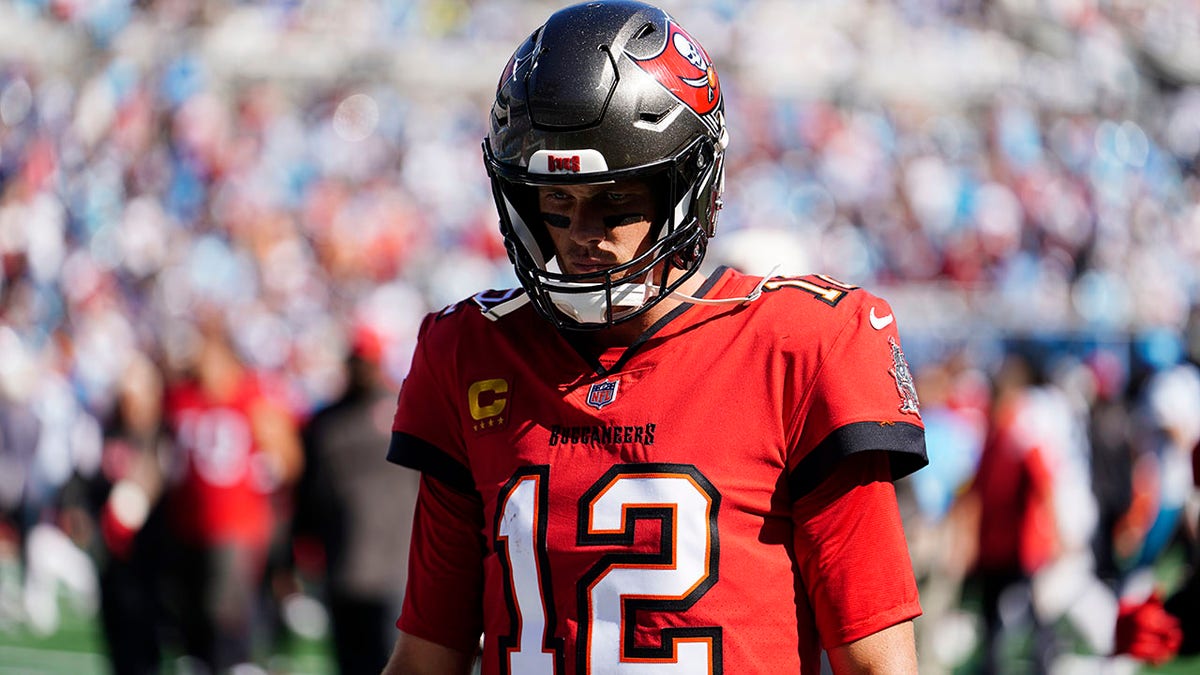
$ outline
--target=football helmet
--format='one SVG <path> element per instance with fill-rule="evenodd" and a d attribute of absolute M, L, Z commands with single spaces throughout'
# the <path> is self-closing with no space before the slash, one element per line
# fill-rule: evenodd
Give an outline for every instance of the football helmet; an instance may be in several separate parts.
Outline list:
<path fill-rule="evenodd" d="M 508 254 L 528 298 L 542 316 L 563 330 L 604 328 L 639 315 L 663 299 L 698 270 L 715 226 L 723 188 L 724 152 L 727 142 L 721 86 L 708 54 L 669 14 L 655 7 L 632 1 L 595 1 L 570 6 L 555 13 L 517 48 L 500 77 L 483 150 Z M 626 179 L 648 180 L 659 206 L 650 234 L 653 242 L 645 253 L 602 274 L 575 275 L 562 272 L 537 202 L 538 185 L 599 184 Z M 686 271 L 672 280 L 650 272 L 661 264 Z"/>

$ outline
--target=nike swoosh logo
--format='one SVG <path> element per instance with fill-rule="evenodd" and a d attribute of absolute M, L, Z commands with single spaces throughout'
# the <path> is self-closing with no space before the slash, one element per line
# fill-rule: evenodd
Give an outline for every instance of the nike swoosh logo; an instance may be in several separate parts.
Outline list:
<path fill-rule="evenodd" d="M 875 310 L 874 306 L 870 309 L 869 320 L 873 328 L 877 330 L 881 330 L 889 325 L 893 322 L 894 318 L 893 314 L 890 313 L 882 317 L 876 316 Z"/>

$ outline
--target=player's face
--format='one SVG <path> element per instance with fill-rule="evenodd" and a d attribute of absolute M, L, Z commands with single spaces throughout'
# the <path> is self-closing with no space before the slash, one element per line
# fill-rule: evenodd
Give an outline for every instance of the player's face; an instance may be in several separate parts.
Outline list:
<path fill-rule="evenodd" d="M 538 188 L 539 204 L 544 224 L 552 240 L 563 272 L 570 274 L 598 274 L 616 266 L 630 261 L 649 247 L 648 235 L 655 217 L 655 201 L 650 187 L 642 181 L 631 180 L 597 185 L 578 185 L 546 186 Z"/>

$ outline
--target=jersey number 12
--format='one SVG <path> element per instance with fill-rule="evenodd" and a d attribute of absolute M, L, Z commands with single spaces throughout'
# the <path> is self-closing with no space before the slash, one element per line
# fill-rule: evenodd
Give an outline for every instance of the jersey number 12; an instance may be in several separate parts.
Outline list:
<path fill-rule="evenodd" d="M 678 464 L 627 464 L 611 467 L 578 501 L 577 546 L 613 548 L 584 573 L 576 585 L 579 625 L 576 646 L 577 669 L 584 673 L 635 675 L 642 673 L 721 673 L 721 628 L 716 626 L 662 628 L 659 647 L 636 646 L 634 638 L 638 610 L 686 612 L 718 579 L 719 545 L 717 523 L 720 494 L 694 466 Z M 554 635 L 555 611 L 546 546 L 549 467 L 542 465 L 522 468 L 507 482 L 498 499 L 495 543 L 506 583 L 505 593 L 513 632 L 499 639 L 501 667 L 508 673 L 558 675 L 564 672 L 563 639 Z M 633 551 L 635 526 L 639 520 L 658 521 L 660 538 L 658 551 Z"/>

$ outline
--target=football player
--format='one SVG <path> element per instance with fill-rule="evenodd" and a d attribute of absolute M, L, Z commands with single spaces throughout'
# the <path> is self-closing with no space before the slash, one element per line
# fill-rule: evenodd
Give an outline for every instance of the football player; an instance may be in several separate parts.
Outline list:
<path fill-rule="evenodd" d="M 560 9 L 518 47 L 500 78 L 483 151 L 505 242 L 522 288 L 483 293 L 426 317 L 394 421 L 389 460 L 422 471 L 400 634 L 387 673 L 467 673 L 480 648 L 484 674 L 647 673 L 819 673 L 823 649 L 836 672 L 917 672 L 911 620 L 921 612 L 892 481 L 924 465 L 926 458 L 918 401 L 889 304 L 866 291 L 825 276 L 758 278 L 720 267 L 707 276 L 699 270 L 720 209 L 726 137 L 721 82 L 705 49 L 666 12 L 637 2 L 601 0 Z"/>

